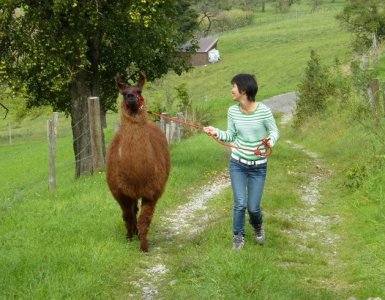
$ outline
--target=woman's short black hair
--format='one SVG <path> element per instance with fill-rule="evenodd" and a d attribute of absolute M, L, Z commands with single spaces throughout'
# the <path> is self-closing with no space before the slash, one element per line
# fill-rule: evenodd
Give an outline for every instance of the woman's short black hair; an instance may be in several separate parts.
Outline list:
<path fill-rule="evenodd" d="M 254 75 L 250 74 L 238 74 L 233 77 L 231 81 L 231 84 L 236 84 L 238 88 L 239 92 L 245 92 L 249 101 L 255 101 L 255 97 L 258 91 L 258 85 Z"/>

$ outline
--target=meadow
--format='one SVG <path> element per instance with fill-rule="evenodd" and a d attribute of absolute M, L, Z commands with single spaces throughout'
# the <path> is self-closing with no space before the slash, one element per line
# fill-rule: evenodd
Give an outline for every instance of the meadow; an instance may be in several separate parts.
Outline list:
<path fill-rule="evenodd" d="M 229 151 L 215 143 L 204 134 L 200 133 L 171 146 L 172 170 L 165 193 L 159 202 L 150 231 L 151 252 L 149 256 L 140 252 L 138 239 L 127 243 L 120 209 L 108 191 L 104 172 L 75 179 L 70 121 L 61 114 L 59 120 L 57 162 L 57 187 L 55 191 L 48 191 L 48 145 L 46 139 L 46 122 L 50 113 L 16 122 L 12 113 L 0 123 L 0 299 L 294 299 L 367 299 L 371 297 L 385 297 L 385 262 L 383 257 L 385 236 L 384 192 L 385 168 L 381 157 L 374 163 L 373 158 L 382 144 L 373 132 L 353 120 L 357 103 L 353 101 L 340 110 L 331 101 L 328 113 L 312 120 L 300 130 L 280 125 L 281 137 L 269 162 L 269 170 L 263 205 L 266 216 L 267 243 L 262 247 L 252 244 L 249 227 L 245 250 L 237 253 L 231 250 L 232 237 L 231 230 L 232 200 L 231 189 L 227 188 L 209 202 L 205 214 L 211 216 L 206 224 L 199 219 L 189 226 L 203 229 L 198 235 L 186 230 L 171 238 L 164 228 L 164 216 L 168 216 L 179 206 L 188 203 L 189 197 L 227 171 Z M 316 50 L 326 65 L 332 65 L 337 57 L 343 64 L 349 64 L 353 56 L 350 46 L 351 35 L 340 27 L 334 16 L 341 7 L 341 2 L 324 3 L 323 9 L 311 14 L 307 5 L 295 6 L 288 14 L 279 14 L 270 9 L 265 13 L 256 13 L 254 25 L 218 34 L 222 60 L 218 63 L 196 68 L 181 76 L 170 74 L 161 79 L 146 85 L 144 95 L 148 101 L 167 99 L 179 84 L 185 84 L 193 105 L 202 105 L 212 112 L 212 125 L 224 128 L 230 99 L 230 79 L 235 73 L 248 72 L 255 74 L 260 85 L 259 100 L 298 89 L 311 49 Z M 304 186 L 309 185 L 319 173 L 326 174 L 319 186 L 320 198 L 316 213 L 330 221 L 324 231 L 306 238 L 301 233 L 311 232 L 302 216 L 309 209 L 301 200 Z M 346 188 L 347 173 L 366 165 L 371 166 L 365 174 L 357 170 L 352 177 L 364 176 L 358 189 Z M 119 119 L 118 114 L 109 112 L 105 135 L 107 144 Z M 291 145 L 289 140 L 319 154 L 319 162 Z M 332 243 L 321 242 L 319 236 L 333 236 Z M 8 134 L 12 126 L 13 140 L 9 143 Z M 157 270 L 156 266 L 164 266 L 164 272 Z M 385 64 L 382 55 L 380 72 Z M 12 98 L 5 101 L 10 108 Z M 282 115 L 276 114 L 278 124 Z"/>

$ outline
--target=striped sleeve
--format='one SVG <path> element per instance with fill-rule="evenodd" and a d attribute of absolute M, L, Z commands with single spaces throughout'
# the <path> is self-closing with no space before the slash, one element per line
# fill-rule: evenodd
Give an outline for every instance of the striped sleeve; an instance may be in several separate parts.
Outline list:
<path fill-rule="evenodd" d="M 268 109 L 269 112 L 268 117 L 264 122 L 265 127 L 268 133 L 267 139 L 268 138 L 270 138 L 270 146 L 273 147 L 277 142 L 279 138 L 279 131 L 274 118 L 270 109 Z"/>
<path fill-rule="evenodd" d="M 231 111 L 231 108 L 229 108 L 227 116 L 227 131 L 225 131 L 217 130 L 217 138 L 222 141 L 225 142 L 233 142 L 235 139 L 237 134 Z"/>

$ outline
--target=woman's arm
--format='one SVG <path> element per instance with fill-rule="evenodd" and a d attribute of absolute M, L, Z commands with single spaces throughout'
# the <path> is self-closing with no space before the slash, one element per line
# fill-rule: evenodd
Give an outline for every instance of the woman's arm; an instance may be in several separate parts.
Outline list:
<path fill-rule="evenodd" d="M 265 128 L 266 128 L 268 132 L 268 136 L 267 137 L 269 140 L 269 144 L 272 148 L 275 145 L 279 138 L 280 134 L 273 115 L 270 110 L 270 115 L 265 121 Z"/>

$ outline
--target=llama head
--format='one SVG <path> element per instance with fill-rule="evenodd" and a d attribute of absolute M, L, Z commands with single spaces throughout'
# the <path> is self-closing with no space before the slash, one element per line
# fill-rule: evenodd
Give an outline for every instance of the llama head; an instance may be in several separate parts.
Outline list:
<path fill-rule="evenodd" d="M 115 78 L 117 87 L 122 95 L 123 97 L 122 108 L 126 113 L 130 115 L 134 115 L 139 113 L 143 111 L 144 103 L 144 99 L 142 95 L 142 89 L 145 82 L 145 76 L 143 72 L 140 72 L 139 80 L 136 86 L 131 86 L 124 82 L 118 73 Z"/>

